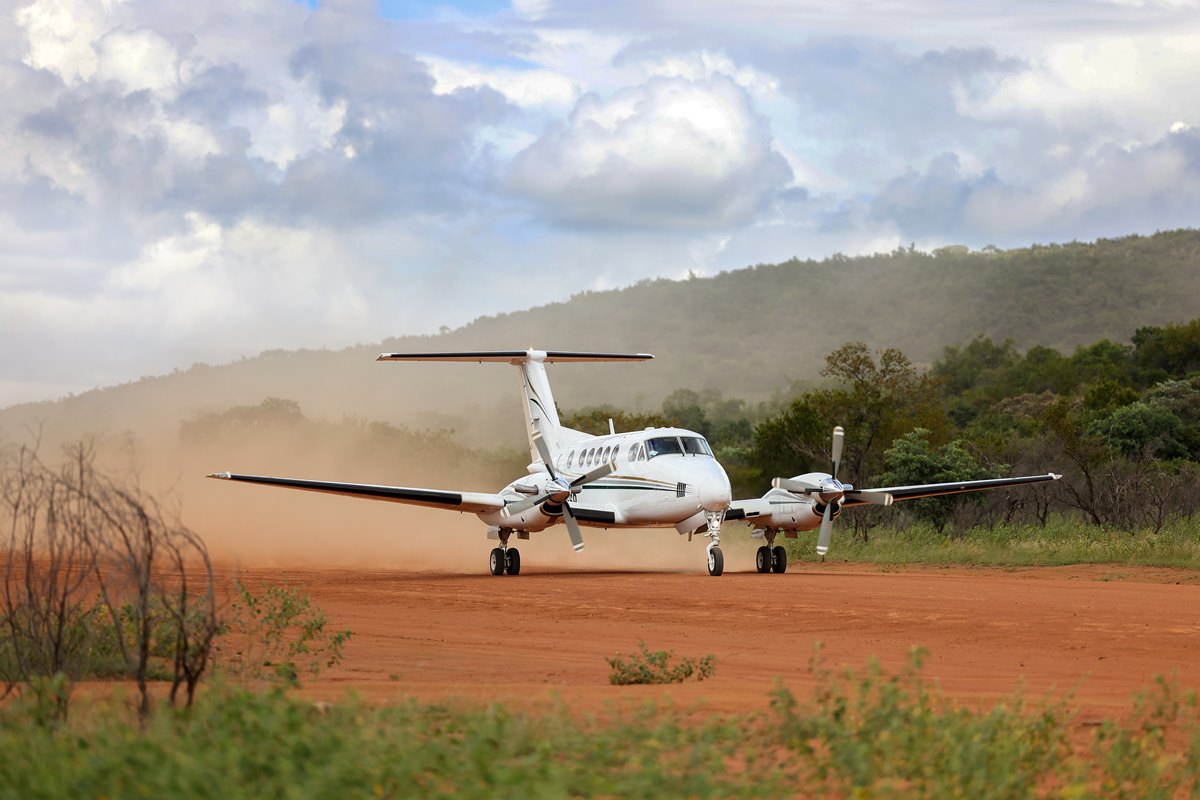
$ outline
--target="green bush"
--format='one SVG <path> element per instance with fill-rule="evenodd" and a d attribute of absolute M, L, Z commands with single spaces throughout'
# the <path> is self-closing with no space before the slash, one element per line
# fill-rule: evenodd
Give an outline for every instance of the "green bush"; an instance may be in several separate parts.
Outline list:
<path fill-rule="evenodd" d="M 706 655 L 698 660 L 688 657 L 681 657 L 679 661 L 673 665 L 669 663 L 673 656 L 673 651 L 648 651 L 644 641 L 639 641 L 640 652 L 631 653 L 626 657 L 616 656 L 606 659 L 611 669 L 609 680 L 613 685 L 681 683 L 694 676 L 698 682 L 712 677 L 715 672 L 715 655 Z"/>
<path fill-rule="evenodd" d="M 218 640 L 218 651 L 224 658 L 223 666 L 236 676 L 267 680 L 290 686 L 297 685 L 301 672 L 316 678 L 322 668 L 334 666 L 342 660 L 342 648 L 353 634 L 348 630 L 333 632 L 326 630 L 327 621 L 322 609 L 311 601 L 311 597 L 287 586 L 267 585 L 254 593 L 240 580 L 235 583 L 236 595 L 222 639 Z"/>
<path fill-rule="evenodd" d="M 819 646 L 810 666 L 817 684 L 803 700 L 781 687 L 772 694 L 770 713 L 715 718 L 646 707 L 632 713 L 608 712 L 601 722 L 560 707 L 538 714 L 511 712 L 500 706 L 481 708 L 410 702 L 380 708 L 349 698 L 341 704 L 318 707 L 276 689 L 259 693 L 215 683 L 186 715 L 159 704 L 141 725 L 125 703 L 96 701 L 61 724 L 45 725 L 58 689 L 51 683 L 0 708 L 0 798 L 219 796 L 228 800 L 265 797 L 601 797 L 1024 798 L 1167 798 L 1195 796 L 1200 789 L 1200 738 L 1196 697 L 1165 678 L 1135 700 L 1133 714 L 1099 724 L 1090 747 L 1072 747 L 1073 709 L 1068 700 L 1026 704 L 1018 691 L 989 709 L 959 706 L 922 677 L 923 651 L 915 650 L 907 666 L 891 675 L 872 662 L 862 669 L 836 673 L 822 664 Z"/>

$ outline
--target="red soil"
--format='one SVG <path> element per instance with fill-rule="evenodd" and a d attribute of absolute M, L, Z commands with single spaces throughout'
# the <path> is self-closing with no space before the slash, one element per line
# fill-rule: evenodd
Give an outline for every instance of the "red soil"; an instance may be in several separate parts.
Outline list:
<path fill-rule="evenodd" d="M 851 565 L 794 565 L 787 574 L 728 573 L 718 580 L 699 573 L 637 572 L 573 572 L 527 564 L 521 577 L 447 574 L 378 569 L 258 568 L 242 570 L 248 580 L 286 581 L 311 593 L 336 628 L 353 630 L 343 663 L 310 684 L 305 694 L 333 701 L 350 688 L 375 701 L 414 697 L 424 700 L 502 701 L 511 706 L 541 709 L 560 701 L 573 710 L 589 712 L 668 698 L 677 708 L 717 712 L 762 711 L 778 679 L 803 697 L 814 682 L 806 667 L 815 642 L 823 642 L 826 663 L 833 668 L 860 667 L 873 655 L 890 671 L 903 666 L 914 644 L 929 648 L 925 674 L 960 702 L 992 704 L 1024 681 L 1024 695 L 1031 700 L 1072 691 L 1083 709 L 1082 722 L 1128 710 L 1131 694 L 1176 669 L 1185 688 L 1200 687 L 1200 573 L 1126 567 L 1077 567 L 1023 570 L 908 568 L 883 570 Z M 677 655 L 717 657 L 715 679 L 665 687 L 609 685 L 606 656 L 633 652 L 641 639 L 652 649 L 673 649 Z"/>

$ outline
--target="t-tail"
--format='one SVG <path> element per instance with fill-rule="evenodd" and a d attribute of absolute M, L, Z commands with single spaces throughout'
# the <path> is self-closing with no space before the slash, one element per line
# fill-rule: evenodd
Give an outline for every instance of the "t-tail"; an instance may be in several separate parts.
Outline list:
<path fill-rule="evenodd" d="M 650 354 L 601 353 L 531 350 L 422 353 L 387 353 L 377 356 L 379 361 L 443 361 L 509 363 L 520 367 L 524 400 L 523 406 L 531 461 L 543 460 L 534 439 L 539 436 L 543 438 L 553 455 L 588 436 L 562 426 L 545 368 L 545 363 L 566 362 L 599 362 L 642 361 L 652 359 Z"/>

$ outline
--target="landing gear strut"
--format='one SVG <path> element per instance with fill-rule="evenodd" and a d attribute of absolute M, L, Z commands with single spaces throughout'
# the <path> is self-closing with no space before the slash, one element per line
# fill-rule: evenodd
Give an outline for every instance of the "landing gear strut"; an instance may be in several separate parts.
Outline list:
<path fill-rule="evenodd" d="M 707 565 L 710 576 L 721 576 L 723 572 L 723 554 L 719 546 L 720 540 L 720 526 L 724 516 L 723 512 L 716 512 L 706 511 L 707 529 L 705 536 L 712 540 L 707 547 Z"/>
<path fill-rule="evenodd" d="M 489 559 L 489 567 L 492 575 L 497 576 L 507 573 L 514 576 L 519 575 L 521 567 L 520 553 L 516 548 L 508 546 L 508 540 L 512 533 L 512 529 L 500 529 L 499 534 L 501 545 L 491 551 Z"/>
<path fill-rule="evenodd" d="M 759 573 L 765 573 L 774 572 L 780 575 L 786 571 L 787 563 L 787 552 L 782 546 L 773 546 L 777 532 L 773 530 L 766 530 L 763 534 L 769 544 L 759 547 L 756 553 L 756 568 Z"/>

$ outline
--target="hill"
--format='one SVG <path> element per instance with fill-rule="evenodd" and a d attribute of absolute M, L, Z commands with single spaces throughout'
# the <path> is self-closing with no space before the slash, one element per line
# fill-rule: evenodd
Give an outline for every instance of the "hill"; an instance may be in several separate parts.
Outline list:
<path fill-rule="evenodd" d="M 27 404 L 0 410 L 0 429 L 9 439 L 31 423 L 44 422 L 55 440 L 98 432 L 175 436 L 182 419 L 275 396 L 297 401 L 307 414 L 337 419 L 348 414 L 418 427 L 451 427 L 486 444 L 521 441 L 512 370 L 492 366 L 376 364 L 377 352 L 525 347 L 651 351 L 659 357 L 646 365 L 556 366 L 552 375 L 561 408 L 601 403 L 653 409 L 673 390 L 686 386 L 754 400 L 764 399 L 796 382 L 816 380 L 824 355 L 847 340 L 901 349 L 920 365 L 932 362 L 946 345 L 961 344 L 980 334 L 1026 347 L 1037 343 L 1065 351 L 1104 338 L 1127 341 L 1137 328 L 1200 317 L 1200 230 L 1180 230 L 1153 235 L 1006 250 L 948 247 L 929 254 L 910 248 L 856 259 L 839 255 L 820 261 L 790 261 L 679 281 L 652 280 L 619 290 L 578 294 L 568 301 L 481 319 L 439 336 L 397 338 L 338 351 L 273 351 L 222 366 L 194 365 L 190 369 L 44 403 Z"/>

